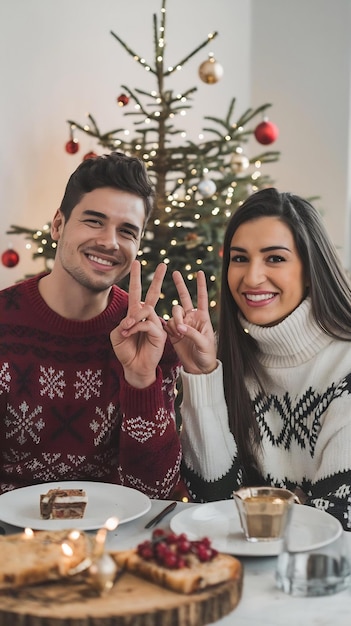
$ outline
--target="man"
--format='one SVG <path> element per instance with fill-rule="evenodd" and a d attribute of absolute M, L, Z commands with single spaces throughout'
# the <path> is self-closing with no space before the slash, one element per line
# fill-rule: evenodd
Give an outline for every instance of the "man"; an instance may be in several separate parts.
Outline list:
<path fill-rule="evenodd" d="M 153 192 L 143 164 L 137 159 L 117 152 L 82 162 L 69 179 L 62 202 L 53 219 L 51 233 L 58 246 L 52 273 L 39 275 L 0 292 L 1 345 L 0 352 L 0 492 L 35 483 L 70 480 L 91 480 L 116 483 L 138 489 L 153 498 L 167 498 L 178 482 L 181 451 L 174 418 L 174 395 L 178 364 L 175 353 L 169 343 L 162 323 L 154 309 L 159 297 L 166 267 L 162 264 L 158 266 L 144 302 L 141 298 L 140 263 L 135 260 L 146 223 L 152 210 Z M 115 284 L 130 272 L 130 297 Z"/>

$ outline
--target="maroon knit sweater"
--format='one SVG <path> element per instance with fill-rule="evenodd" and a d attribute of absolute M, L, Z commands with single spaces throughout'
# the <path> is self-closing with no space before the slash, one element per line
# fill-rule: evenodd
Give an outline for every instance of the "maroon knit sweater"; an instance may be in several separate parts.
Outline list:
<path fill-rule="evenodd" d="M 156 382 L 146 389 L 134 389 L 125 381 L 122 367 L 112 349 L 109 333 L 126 316 L 128 295 L 117 286 L 113 286 L 110 304 L 102 314 L 88 321 L 69 320 L 58 315 L 46 305 L 38 291 L 39 275 L 0 292 L 0 492 L 36 483 L 70 480 L 90 480 L 115 483 L 138 489 L 152 498 L 166 499 L 178 482 L 181 451 L 174 418 L 174 394 L 178 363 L 175 353 L 168 341 L 158 369 Z"/>

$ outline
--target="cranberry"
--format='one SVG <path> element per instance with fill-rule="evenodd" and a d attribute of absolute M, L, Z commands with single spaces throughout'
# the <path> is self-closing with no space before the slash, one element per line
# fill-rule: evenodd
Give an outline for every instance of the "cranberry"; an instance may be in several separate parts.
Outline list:
<path fill-rule="evenodd" d="M 200 543 L 207 547 L 210 547 L 211 545 L 211 540 L 207 537 L 203 537 L 200 541 Z"/>
<path fill-rule="evenodd" d="M 152 548 L 152 545 L 150 541 L 148 540 L 145 541 L 141 543 L 137 546 L 137 551 L 139 555 L 141 551 L 146 548 Z"/>
<path fill-rule="evenodd" d="M 179 569 L 184 568 L 188 565 L 187 564 L 185 560 L 185 559 L 179 556 L 177 558 L 177 568 Z"/>
<path fill-rule="evenodd" d="M 150 560 L 154 557 L 154 553 L 152 547 L 144 546 L 139 549 L 138 553 L 142 558 L 146 560 Z"/>
<path fill-rule="evenodd" d="M 137 552 L 142 559 L 149 560 L 154 559 L 160 565 L 172 569 L 177 569 L 187 567 L 191 567 L 192 560 L 197 559 L 201 562 L 207 562 L 214 558 L 218 554 L 217 550 L 212 548 L 210 539 L 206 537 L 196 541 L 190 541 L 185 533 L 177 534 L 158 528 L 153 531 L 151 541 L 147 540 L 141 543 L 137 547 Z"/>
<path fill-rule="evenodd" d="M 165 554 L 164 559 L 164 565 L 169 568 L 174 569 L 176 569 L 178 566 L 178 558 L 176 554 L 170 551 L 169 553 Z"/>
<path fill-rule="evenodd" d="M 178 541 L 177 545 L 177 549 L 179 553 L 184 554 L 188 554 L 191 550 L 191 542 L 187 539 L 183 539 L 180 541 Z"/>
<path fill-rule="evenodd" d="M 154 529 L 152 533 L 152 538 L 155 539 L 164 538 L 166 535 L 166 531 L 160 528 L 156 528 L 158 529 Z"/>
<path fill-rule="evenodd" d="M 163 555 L 169 551 L 167 544 L 160 542 L 155 545 L 154 550 L 156 556 L 159 557 L 163 556 Z"/>
<path fill-rule="evenodd" d="M 202 562 L 206 562 L 212 559 L 212 550 L 203 544 L 200 544 L 197 549 L 197 555 L 200 561 Z"/>

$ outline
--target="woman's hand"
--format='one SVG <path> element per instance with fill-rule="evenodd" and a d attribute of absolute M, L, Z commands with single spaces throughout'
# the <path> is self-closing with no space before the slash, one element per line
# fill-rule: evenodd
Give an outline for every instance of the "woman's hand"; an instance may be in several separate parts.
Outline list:
<path fill-rule="evenodd" d="M 181 305 L 175 305 L 172 309 L 172 317 L 167 323 L 166 330 L 181 362 L 186 372 L 193 374 L 206 374 L 211 372 L 217 367 L 216 352 L 216 340 L 209 314 L 207 289 L 204 271 L 199 271 L 197 275 L 197 309 L 193 307 L 191 297 L 180 272 L 175 270 L 172 276 L 179 295 Z"/>
<path fill-rule="evenodd" d="M 137 388 L 146 388 L 156 380 L 156 370 L 162 356 L 167 335 L 159 317 L 154 310 L 160 296 L 162 284 L 166 271 L 166 265 L 162 263 L 157 267 L 152 281 L 145 298 L 145 302 L 141 302 L 141 274 L 140 263 L 135 260 L 132 264 L 130 274 L 128 308 L 127 315 L 114 330 L 109 334 L 115 354 L 123 366 L 125 378 L 130 385 Z"/>

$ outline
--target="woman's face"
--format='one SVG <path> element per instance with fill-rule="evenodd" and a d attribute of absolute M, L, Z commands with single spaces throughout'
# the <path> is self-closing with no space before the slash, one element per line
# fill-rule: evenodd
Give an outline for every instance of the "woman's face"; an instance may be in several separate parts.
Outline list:
<path fill-rule="evenodd" d="M 304 298 L 306 289 L 306 282 L 303 265 L 297 251 L 293 236 L 288 226 L 277 217 L 260 217 L 244 223 L 238 227 L 232 238 L 227 278 L 231 293 L 237 305 L 245 318 L 253 324 L 264 326 L 272 326 L 279 323 L 293 311 L 301 302 Z"/>

